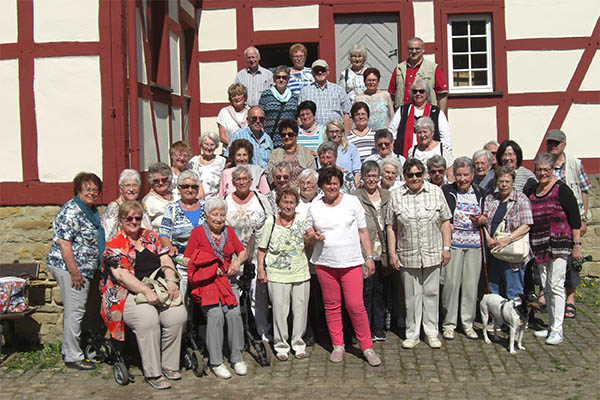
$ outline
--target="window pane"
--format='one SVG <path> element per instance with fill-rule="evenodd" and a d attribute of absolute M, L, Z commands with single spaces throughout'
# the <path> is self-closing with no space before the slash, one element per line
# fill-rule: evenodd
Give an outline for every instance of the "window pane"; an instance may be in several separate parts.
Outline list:
<path fill-rule="evenodd" d="M 467 21 L 454 21 L 456 22 L 452 22 L 452 34 L 453 36 L 462 35 L 467 35 L 468 32 L 467 27 Z"/>
<path fill-rule="evenodd" d="M 471 68 L 487 68 L 487 55 L 485 54 L 475 54 L 471 55 Z"/>
<path fill-rule="evenodd" d="M 479 37 L 475 38 L 471 38 L 471 51 L 475 52 L 486 51 L 487 43 L 487 41 L 485 37 Z"/>
<path fill-rule="evenodd" d="M 482 20 L 478 21 L 470 21 L 471 31 L 470 33 L 473 35 L 478 34 L 485 34 L 486 32 L 486 21 Z"/>
<path fill-rule="evenodd" d="M 488 80 L 487 75 L 488 75 L 487 71 L 474 71 L 472 72 L 473 76 L 473 85 L 476 86 L 484 86 L 488 85 Z"/>
<path fill-rule="evenodd" d="M 467 69 L 468 67 L 468 55 L 454 55 L 453 58 L 453 68 L 456 69 Z"/>
<path fill-rule="evenodd" d="M 453 84 L 455 87 L 460 86 L 468 86 L 470 85 L 469 80 L 469 72 L 467 71 L 461 71 L 459 72 L 454 72 L 453 75 Z"/>
<path fill-rule="evenodd" d="M 468 39 L 466 38 L 457 38 L 453 39 L 453 51 L 454 53 L 463 52 L 468 52 Z"/>

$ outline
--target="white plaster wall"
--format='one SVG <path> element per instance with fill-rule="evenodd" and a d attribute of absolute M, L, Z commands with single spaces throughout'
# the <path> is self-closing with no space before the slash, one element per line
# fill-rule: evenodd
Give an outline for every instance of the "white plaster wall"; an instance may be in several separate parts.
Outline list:
<path fill-rule="evenodd" d="M 595 53 L 595 54 L 588 70 L 581 85 L 580 90 L 600 90 L 600 48 Z"/>
<path fill-rule="evenodd" d="M 287 30 L 296 29 L 314 29 L 319 28 L 319 5 L 308 5 L 304 6 L 280 7 L 253 7 L 253 22 L 255 31 Z"/>
<path fill-rule="evenodd" d="M 156 122 L 159 146 L 160 156 L 160 160 L 165 163 L 169 164 L 169 145 L 170 147 L 169 138 L 169 106 L 166 104 L 154 101 L 154 110 L 156 118 Z"/>
<path fill-rule="evenodd" d="M 509 93 L 565 91 L 573 75 L 573 73 L 581 57 L 583 50 L 561 50 L 559 51 L 511 51 L 507 52 L 507 65 L 508 87 Z"/>
<path fill-rule="evenodd" d="M 519 106 L 509 107 L 509 137 L 520 145 L 523 151 L 523 158 L 529 160 L 534 158 L 542 141 L 548 129 L 549 124 L 558 106 L 553 105 L 551 106 Z"/>
<path fill-rule="evenodd" d="M 179 0 L 168 0 L 168 16 L 176 22 L 179 22 Z"/>
<path fill-rule="evenodd" d="M 453 152 L 454 158 L 461 156 L 466 156 L 471 157 L 475 151 L 481 149 L 484 144 L 493 139 L 497 141 L 497 128 L 496 107 L 484 107 L 480 108 L 449 108 L 449 121 L 451 129 L 453 144 Z"/>
<path fill-rule="evenodd" d="M 74 57 L 39 58 L 35 60 L 35 70 L 34 87 L 36 119 L 38 135 L 38 163 L 40 180 L 46 182 L 69 182 L 79 171 L 90 171 L 102 177 L 102 122 L 101 107 L 102 103 L 99 56 Z"/>
<path fill-rule="evenodd" d="M 567 136 L 567 145 L 566 152 L 578 157 L 600 157 L 600 137 L 598 137 L 598 126 L 600 126 L 600 104 L 573 104 L 570 109 L 564 122 L 561 128 Z"/>
<path fill-rule="evenodd" d="M 0 44 L 5 43 L 15 43 L 18 37 L 17 22 L 17 0 L 2 0 L 0 3 Z"/>
<path fill-rule="evenodd" d="M 180 94 L 181 92 L 180 63 L 180 56 L 179 37 L 171 32 L 169 35 L 170 61 L 170 84 L 175 94 Z"/>
<path fill-rule="evenodd" d="M 143 35 L 141 27 L 141 16 L 139 12 L 136 12 L 136 48 L 137 70 L 137 76 L 138 82 L 147 83 L 147 76 L 145 64 L 145 57 L 143 43 Z"/>
<path fill-rule="evenodd" d="M 153 134 L 151 109 L 149 101 L 145 99 L 138 98 L 139 126 L 140 164 L 140 170 L 147 170 L 148 166 L 157 161 L 157 153 Z"/>
<path fill-rule="evenodd" d="M 199 51 L 219 50 L 230 49 L 237 49 L 237 22 L 235 9 L 220 9 L 216 10 L 201 10 L 199 14 L 198 41 Z"/>
<path fill-rule="evenodd" d="M 200 85 L 200 101 L 204 103 L 213 103 L 228 102 L 227 88 L 233 83 L 237 70 L 237 61 L 227 61 L 225 62 L 199 63 Z"/>
<path fill-rule="evenodd" d="M 23 181 L 21 149 L 21 137 L 19 93 L 19 73 L 18 60 L 14 59 L 12 60 L 0 60 L 0 86 L 2 89 L 2 96 L 0 96 L 0 121 L 2 121 L 2 144 L 0 147 L 0 159 L 5 167 L 0 168 L 0 181 Z"/>
<path fill-rule="evenodd" d="M 434 42 L 435 38 L 434 23 L 434 14 L 433 1 L 429 1 L 425 2 L 413 2 L 414 17 L 415 23 L 415 36 L 420 38 L 427 42 Z M 405 46 L 404 42 L 401 46 Z"/>
<path fill-rule="evenodd" d="M 90 41 L 92 42 L 99 41 L 99 0 L 34 0 L 34 42 L 41 42 L 80 41 L 83 42 Z"/>
<path fill-rule="evenodd" d="M 194 18 L 195 16 L 195 7 L 191 4 L 189 0 L 180 0 L 180 5 L 182 10 L 187 13 L 190 17 Z"/>
<path fill-rule="evenodd" d="M 600 13 L 600 8 L 598 0 L 578 0 L 574 1 L 558 0 L 505 0 L 505 15 L 506 39 L 570 37 L 590 36 Z"/>
<path fill-rule="evenodd" d="M 172 120 L 173 134 L 172 132 L 173 139 L 173 143 L 182 140 L 182 112 L 181 108 L 176 107 L 172 107 Z"/>

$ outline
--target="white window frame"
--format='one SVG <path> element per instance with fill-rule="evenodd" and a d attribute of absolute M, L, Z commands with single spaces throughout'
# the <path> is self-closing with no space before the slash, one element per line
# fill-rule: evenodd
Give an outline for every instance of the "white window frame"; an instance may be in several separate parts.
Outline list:
<path fill-rule="evenodd" d="M 492 14 L 467 14 L 465 15 L 448 15 L 447 24 L 448 61 L 449 75 L 448 73 L 449 91 L 452 93 L 473 93 L 492 92 L 494 83 L 493 80 L 493 69 L 492 56 L 493 52 L 492 45 Z M 453 64 L 453 49 L 452 22 L 467 21 L 473 20 L 485 20 L 486 31 L 485 35 L 486 39 L 487 57 L 487 69 L 481 69 L 480 68 L 474 69 L 461 69 L 458 71 L 478 71 L 487 70 L 487 85 L 454 86 L 454 74 L 455 70 Z M 466 36 L 461 35 L 457 37 L 482 37 L 482 35 L 471 35 L 470 28 Z M 461 52 L 456 54 L 472 54 L 470 50 L 465 53 Z M 469 39 L 469 49 L 471 44 Z M 470 56 L 469 63 L 470 65 Z"/>

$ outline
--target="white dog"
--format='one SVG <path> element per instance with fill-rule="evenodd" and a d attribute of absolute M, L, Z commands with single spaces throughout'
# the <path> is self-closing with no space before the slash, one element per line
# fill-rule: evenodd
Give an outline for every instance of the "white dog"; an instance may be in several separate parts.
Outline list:
<path fill-rule="evenodd" d="M 491 343 L 487 333 L 487 326 L 490 312 L 494 320 L 494 335 L 497 339 L 497 326 L 500 321 L 508 327 L 510 331 L 509 342 L 509 350 L 512 355 L 516 353 L 514 347 L 515 337 L 517 333 L 517 329 L 519 330 L 518 335 L 517 347 L 521 350 L 525 350 L 521 343 L 525 331 L 527 327 L 527 322 L 528 306 L 525 296 L 521 295 L 513 300 L 508 300 L 497 294 L 485 294 L 480 303 L 480 309 L 483 326 L 483 335 L 486 345 Z"/>

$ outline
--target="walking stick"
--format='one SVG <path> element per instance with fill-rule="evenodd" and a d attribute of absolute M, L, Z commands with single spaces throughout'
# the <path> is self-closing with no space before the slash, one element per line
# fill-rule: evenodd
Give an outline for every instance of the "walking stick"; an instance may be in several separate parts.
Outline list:
<path fill-rule="evenodd" d="M 484 237 L 483 232 L 484 228 L 480 227 L 479 230 L 481 246 L 483 268 L 486 286 L 487 294 L 491 293 L 490 292 L 488 277 L 487 266 L 487 261 Z"/>

